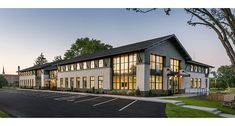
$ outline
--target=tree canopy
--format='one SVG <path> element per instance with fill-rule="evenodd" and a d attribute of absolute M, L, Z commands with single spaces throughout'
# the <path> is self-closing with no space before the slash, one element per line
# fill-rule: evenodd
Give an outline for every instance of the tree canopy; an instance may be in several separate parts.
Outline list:
<path fill-rule="evenodd" d="M 90 39 L 86 37 L 87 38 L 81 38 L 77 39 L 75 43 L 71 45 L 71 48 L 65 52 L 64 57 L 64 59 L 69 59 L 76 56 L 79 56 L 91 54 L 99 51 L 107 50 L 112 48 L 112 46 L 108 44 L 103 43 L 99 40 L 94 39 Z"/>
<path fill-rule="evenodd" d="M 235 73 L 232 67 L 233 66 L 229 66 L 225 65 L 227 66 L 220 66 L 217 70 L 217 72 L 214 72 L 214 78 L 210 80 L 211 87 L 222 88 L 235 87 Z"/>
<path fill-rule="evenodd" d="M 187 8 L 183 9 L 189 14 L 192 16 L 191 17 L 187 23 L 190 25 L 194 26 L 199 25 L 205 26 L 211 29 L 216 33 L 218 38 L 223 46 L 229 58 L 232 65 L 233 70 L 235 71 L 235 11 L 234 9 L 224 8 Z M 132 10 L 136 12 L 145 13 L 156 10 L 156 8 L 148 9 L 140 9 L 136 8 L 130 9 L 130 8 L 127 10 Z M 164 9 L 164 12 L 167 14 L 165 15 L 170 15 L 170 13 L 171 9 Z"/>
<path fill-rule="evenodd" d="M 44 64 L 48 62 L 46 58 L 44 56 L 42 52 L 39 57 L 38 55 L 38 57 L 35 61 L 34 65 L 40 65 Z"/>
<path fill-rule="evenodd" d="M 4 76 L 2 75 L 0 75 L 0 88 L 2 88 L 2 87 L 7 85 L 8 83 Z"/>
<path fill-rule="evenodd" d="M 55 56 L 53 62 L 59 61 L 63 59 L 62 58 L 60 54 L 59 56 Z"/>

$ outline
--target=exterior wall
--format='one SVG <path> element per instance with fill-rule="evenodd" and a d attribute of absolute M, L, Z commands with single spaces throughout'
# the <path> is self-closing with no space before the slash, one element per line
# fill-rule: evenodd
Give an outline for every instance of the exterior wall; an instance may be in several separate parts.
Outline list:
<path fill-rule="evenodd" d="M 98 86 L 98 76 L 103 76 L 104 79 L 103 82 L 104 83 L 103 88 L 104 89 L 110 90 L 112 87 L 111 88 L 112 82 L 112 69 L 110 68 L 99 68 L 95 69 L 90 69 L 84 70 L 72 71 L 62 72 L 58 72 L 57 85 L 57 87 L 60 87 L 60 78 L 63 78 L 63 85 L 65 85 L 65 79 L 67 76 L 68 80 L 68 84 L 70 88 L 70 78 L 73 77 L 74 77 L 74 83 L 75 85 L 76 77 L 80 77 L 80 88 L 82 88 L 83 82 L 82 78 L 85 77 L 87 77 L 87 87 L 89 90 L 90 86 L 90 77 L 93 76 L 95 77 L 95 87 L 97 90 Z"/>
<path fill-rule="evenodd" d="M 176 47 L 173 45 L 171 41 L 167 41 L 163 43 L 158 45 L 158 44 L 153 46 L 149 48 L 145 51 L 145 64 L 150 64 L 150 55 L 153 54 L 159 55 L 164 57 L 164 61 L 162 74 L 163 78 L 163 90 L 167 91 L 169 87 L 168 84 L 168 73 L 167 68 L 171 67 L 170 66 L 170 58 L 174 58 L 180 60 L 180 65 L 183 70 L 185 69 L 185 61 L 184 57 L 180 54 Z M 184 79 L 181 78 L 180 81 L 180 89 L 184 89 Z M 150 72 L 146 72 L 147 75 L 148 73 L 148 78 L 145 78 L 149 80 Z M 148 80 L 148 84 L 150 88 L 150 84 Z"/>
<path fill-rule="evenodd" d="M 33 86 L 36 86 L 36 81 L 35 80 L 36 76 L 34 75 L 31 75 L 27 76 L 19 76 L 19 86 L 25 86 L 22 82 L 22 81 L 27 80 L 33 80 Z"/>
<path fill-rule="evenodd" d="M 149 82 L 150 84 L 149 80 L 150 74 L 149 75 L 150 71 L 150 65 L 146 64 L 138 64 L 137 66 L 136 81 L 137 88 L 139 88 L 141 92 L 142 91 L 146 91 L 150 90 L 150 86 Z"/>
<path fill-rule="evenodd" d="M 190 77 L 184 78 L 184 83 L 185 93 L 205 93 L 209 91 L 209 78 L 204 76 L 206 75 L 204 73 L 188 72 L 186 72 L 190 74 Z M 200 78 L 201 80 L 201 88 L 191 88 L 190 81 L 191 78 Z M 207 87 L 206 84 L 206 80 L 207 78 Z"/>

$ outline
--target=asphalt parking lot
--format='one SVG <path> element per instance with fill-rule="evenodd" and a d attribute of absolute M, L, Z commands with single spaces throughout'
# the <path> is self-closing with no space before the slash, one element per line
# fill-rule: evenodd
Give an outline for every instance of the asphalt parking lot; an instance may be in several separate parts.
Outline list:
<path fill-rule="evenodd" d="M 63 118 L 70 117 L 78 117 L 82 118 L 89 117 L 104 117 L 108 118 L 117 117 L 148 117 L 159 118 L 166 117 L 165 112 L 165 104 L 161 103 L 142 101 L 136 100 L 124 99 L 112 97 L 107 97 L 86 95 L 74 94 L 67 94 L 51 92 L 45 92 L 25 90 L 0 90 L 0 109 L 7 112 L 14 117 L 65 117 Z"/>

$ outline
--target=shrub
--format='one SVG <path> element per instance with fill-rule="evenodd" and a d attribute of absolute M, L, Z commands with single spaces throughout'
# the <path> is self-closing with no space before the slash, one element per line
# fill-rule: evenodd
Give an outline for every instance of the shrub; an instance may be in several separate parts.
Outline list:
<path fill-rule="evenodd" d="M 139 91 L 139 87 L 138 87 L 135 92 L 136 97 L 137 96 L 140 96 L 141 94 L 140 89 Z"/>
<path fill-rule="evenodd" d="M 126 95 L 130 95 L 128 96 L 134 95 L 133 91 L 129 90 L 126 92 Z"/>

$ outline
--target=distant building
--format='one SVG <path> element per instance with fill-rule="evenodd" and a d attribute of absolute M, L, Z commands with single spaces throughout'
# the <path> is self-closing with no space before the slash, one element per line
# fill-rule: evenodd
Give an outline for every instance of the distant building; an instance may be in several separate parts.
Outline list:
<path fill-rule="evenodd" d="M 4 76 L 4 77 L 8 82 L 8 86 L 19 86 L 19 76 L 15 74 L 5 74 L 5 71 L 3 66 L 2 74 L 0 74 L 0 75 Z"/>

